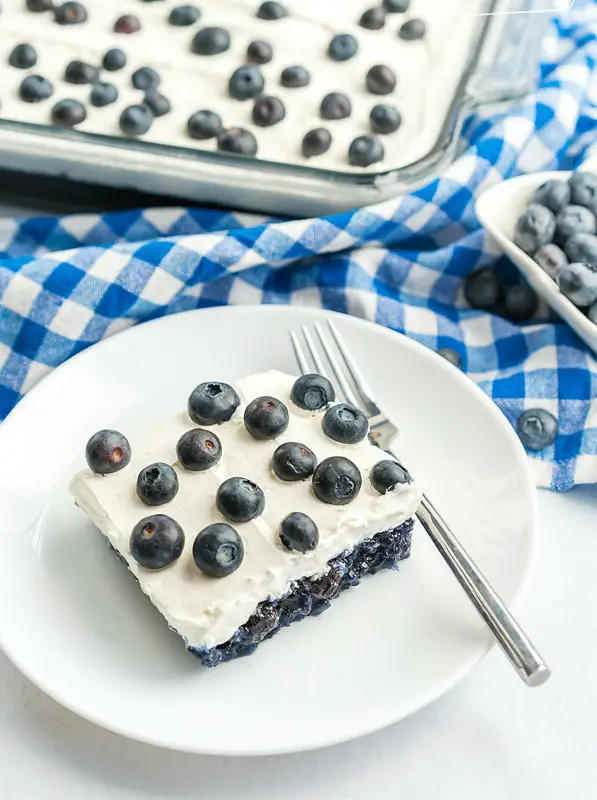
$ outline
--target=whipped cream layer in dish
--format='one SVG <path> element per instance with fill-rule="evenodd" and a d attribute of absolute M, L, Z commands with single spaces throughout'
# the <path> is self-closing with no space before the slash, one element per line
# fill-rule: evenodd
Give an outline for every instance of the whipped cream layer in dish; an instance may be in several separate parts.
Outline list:
<path fill-rule="evenodd" d="M 366 439 L 354 445 L 340 444 L 324 435 L 321 425 L 323 412 L 311 413 L 298 408 L 289 397 L 295 379 L 285 373 L 274 371 L 242 379 L 235 385 L 242 402 L 230 421 L 210 428 L 222 442 L 222 457 L 218 465 L 202 472 L 186 472 L 177 461 L 176 446 L 179 436 L 196 426 L 184 410 L 138 437 L 129 436 L 133 459 L 123 470 L 103 477 L 86 469 L 74 477 L 70 488 L 76 502 L 121 554 L 143 590 L 173 628 L 190 647 L 209 648 L 226 642 L 264 600 L 282 597 L 295 579 L 325 574 L 329 560 L 379 532 L 398 526 L 414 516 L 421 499 L 421 488 L 415 483 L 400 484 L 383 496 L 372 487 L 369 478 L 372 467 L 386 456 Z M 209 524 L 226 521 L 215 506 L 216 489 L 229 477 L 245 477 L 257 484 L 265 493 L 265 511 L 252 521 L 233 525 L 242 538 L 246 552 L 239 569 L 224 578 L 213 578 L 199 570 L 193 559 L 192 550 L 196 535 Z M 310 480 L 287 483 L 279 479 L 271 469 L 272 454 L 282 442 L 298 441 L 314 451 L 319 463 L 330 456 L 345 456 L 355 463 L 362 475 L 362 490 L 351 503 L 341 506 L 324 503 L 314 496 Z M 185 533 L 185 545 L 181 556 L 169 566 L 156 572 L 139 566 L 132 557 L 129 543 L 133 527 L 142 519 L 154 513 L 166 514 L 178 521 Z M 290 420 L 286 432 L 277 439 L 262 442 L 251 437 L 243 423 L 243 407 L 255 397 L 270 395 L 287 404 Z M 173 500 L 157 508 L 145 505 L 136 494 L 137 475 L 145 466 L 160 461 L 173 465 L 179 479 L 179 492 Z M 319 529 L 319 543 L 315 549 L 303 554 L 284 548 L 279 539 L 280 522 L 289 514 L 298 511 L 310 516 Z"/>
<path fill-rule="evenodd" d="M 134 88 L 130 80 L 137 69 L 151 66 L 160 76 L 159 90 L 172 106 L 170 112 L 155 118 L 148 131 L 137 137 L 141 141 L 217 152 L 217 138 L 196 140 L 187 133 L 187 121 L 194 112 L 205 109 L 218 113 L 225 129 L 244 128 L 255 137 L 258 158 L 283 164 L 304 165 L 336 171 L 379 172 L 412 164 L 430 152 L 437 140 L 474 45 L 484 0 L 411 0 L 406 12 L 386 14 L 384 27 L 376 31 L 359 25 L 362 14 L 376 4 L 369 0 L 283 0 L 287 16 L 269 21 L 256 16 L 261 0 L 198 0 L 201 17 L 191 26 L 174 26 L 167 21 L 171 10 L 182 3 L 177 0 L 146 2 L 139 0 L 81 0 L 89 18 L 82 24 L 58 25 L 52 12 L 31 13 L 23 0 L 3 0 L 0 16 L 0 117 L 38 125 L 52 125 L 52 108 L 63 98 L 79 100 L 85 107 L 86 117 L 75 130 L 123 138 L 119 120 L 126 107 L 144 102 L 144 92 Z M 254 40 L 266 41 L 273 49 L 272 61 L 259 66 L 265 82 L 263 93 L 278 98 L 284 104 L 285 118 L 267 128 L 253 123 L 253 100 L 238 101 L 230 96 L 227 83 L 234 70 L 247 63 L 247 46 Z M 113 47 L 125 51 L 127 66 L 115 72 L 102 70 L 99 79 L 115 85 L 119 99 L 101 108 L 89 103 L 91 85 L 65 82 L 65 68 L 75 59 L 100 68 L 104 54 Z M 216 55 L 197 55 L 191 51 L 191 40 L 200 29 L 215 26 L 225 28 L 231 39 L 230 49 Z M 349 163 L 348 151 L 355 137 L 374 135 L 383 147 L 383 156 L 364 166 Z M 386 134 L 372 132 L 370 117 L 371 109 L 379 103 L 394 106 L 402 119 L 397 131 Z M 396 78 L 396 89 L 384 95 L 371 94 L 366 85 L 366 74 L 376 64 L 390 67 Z M 348 118 L 329 120 L 321 118 L 321 100 L 331 92 L 345 92 L 353 110 Z M 40 75 L 52 83 L 52 95 L 37 102 L 23 102 L 18 91 L 26 75 Z M 323 127 L 331 134 L 331 144 L 325 153 L 306 158 L 301 145 L 306 132 Z M 351 34 L 358 43 L 357 54 L 341 62 L 328 56 L 329 43 L 335 34 Z M 310 83 L 300 88 L 286 88 L 279 81 L 285 67 L 304 66 L 310 73 Z M 25 43 L 34 46 L 38 62 L 26 69 L 8 65 L 14 46 Z M 125 13 L 137 16 L 141 30 L 128 34 L 114 32 L 114 22 Z M 410 19 L 424 23 L 424 36 L 413 39 L 401 38 L 398 31 Z"/>

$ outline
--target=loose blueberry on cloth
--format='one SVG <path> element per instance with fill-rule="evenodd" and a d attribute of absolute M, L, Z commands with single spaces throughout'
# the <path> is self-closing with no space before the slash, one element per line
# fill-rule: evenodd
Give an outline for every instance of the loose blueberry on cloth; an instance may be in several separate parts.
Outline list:
<path fill-rule="evenodd" d="M 535 94 L 501 114 L 479 113 L 469 118 L 464 131 L 466 146 L 458 160 L 437 180 L 407 196 L 367 208 L 322 219 L 283 221 L 205 209 L 156 209 L 50 218 L 0 220 L 0 419 L 48 371 L 99 339 L 163 314 L 223 304 L 286 303 L 323 307 L 374 320 L 407 335 L 436 350 L 450 350 L 468 376 L 492 397 L 516 430 L 523 411 L 538 408 L 555 416 L 559 427 L 554 445 L 528 452 L 537 484 L 559 490 L 597 480 L 597 359 L 565 324 L 553 318 L 519 324 L 488 312 L 471 309 L 464 298 L 463 279 L 474 270 L 491 265 L 507 281 L 517 274 L 504 258 L 499 258 L 482 232 L 473 212 L 474 196 L 484 187 L 517 174 L 577 166 L 597 139 L 597 3 L 577 0 L 572 10 L 553 20 L 545 42 L 539 87 Z M 533 418 L 522 427 L 538 441 L 543 432 L 541 418 Z"/>

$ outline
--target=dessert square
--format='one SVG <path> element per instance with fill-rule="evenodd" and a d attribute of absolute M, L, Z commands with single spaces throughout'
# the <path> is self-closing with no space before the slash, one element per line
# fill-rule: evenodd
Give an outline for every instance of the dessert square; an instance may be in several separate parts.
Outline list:
<path fill-rule="evenodd" d="M 295 377 L 274 371 L 241 379 L 233 386 L 218 382 L 200 384 L 189 397 L 188 407 L 139 436 L 126 437 L 117 431 L 102 431 L 90 438 L 86 451 L 89 468 L 75 476 L 70 487 L 76 502 L 98 527 L 138 581 L 141 588 L 190 651 L 207 667 L 253 652 L 260 643 L 287 625 L 325 610 L 341 591 L 357 584 L 364 575 L 394 566 L 409 555 L 413 521 L 422 491 L 402 467 L 369 442 L 367 421 L 359 410 L 335 400 L 330 383 L 320 376 Z"/>
<path fill-rule="evenodd" d="M 430 152 L 440 135 L 481 28 L 478 14 L 489 7 L 488 0 L 350 0 L 322 2 L 318 0 L 201 0 L 196 3 L 130 1 L 124 9 L 120 0 L 85 0 L 55 3 L 44 0 L 4 0 L 0 17 L 0 117 L 41 126 L 50 125 L 92 133 L 213 152 L 240 154 L 285 164 L 306 165 L 344 172 L 383 171 L 414 163 Z"/>

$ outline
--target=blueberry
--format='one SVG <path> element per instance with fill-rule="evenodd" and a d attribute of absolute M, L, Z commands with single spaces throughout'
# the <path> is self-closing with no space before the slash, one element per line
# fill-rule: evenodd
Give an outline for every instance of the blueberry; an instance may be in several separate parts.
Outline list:
<path fill-rule="evenodd" d="M 138 564 L 146 569 L 157 570 L 165 568 L 175 562 L 181 555 L 184 547 L 185 539 L 183 529 L 175 520 L 165 514 L 155 514 L 140 520 L 133 529 L 130 539 L 130 547 L 131 555 Z"/>
<path fill-rule="evenodd" d="M 373 7 L 363 12 L 359 22 L 361 27 L 371 30 L 380 30 L 385 26 L 386 18 L 386 11 L 381 7 Z"/>
<path fill-rule="evenodd" d="M 385 155 L 384 148 L 379 139 L 373 135 L 363 135 L 357 137 L 351 142 L 348 152 L 348 158 L 349 162 L 352 166 L 367 167 L 375 163 L 382 161 Z"/>
<path fill-rule="evenodd" d="M 490 311 L 494 311 L 501 300 L 503 291 L 501 283 L 495 271 L 488 267 L 477 270 L 469 274 L 465 280 L 464 285 L 464 291 L 465 299 L 472 308 Z"/>
<path fill-rule="evenodd" d="M 557 275 L 557 282 L 559 287 L 563 294 L 569 298 L 573 304 L 579 307 L 588 307 L 597 301 L 597 271 L 583 263 L 579 262 L 573 262 L 560 268 Z"/>
<path fill-rule="evenodd" d="M 441 348 L 436 351 L 443 358 L 458 368 L 461 368 L 462 364 L 462 360 L 460 354 L 454 350 L 450 348 Z"/>
<path fill-rule="evenodd" d="M 321 155 L 328 151 L 332 143 L 332 137 L 329 131 L 324 128 L 317 128 L 307 132 L 303 138 L 301 147 L 303 155 L 308 158 Z"/>
<path fill-rule="evenodd" d="M 28 11 L 35 12 L 43 12 L 52 10 L 54 6 L 54 0 L 26 0 L 26 7 Z"/>
<path fill-rule="evenodd" d="M 88 18 L 88 14 L 84 6 L 78 2 L 66 2 L 55 8 L 54 13 L 54 18 L 56 23 L 62 25 L 82 24 L 86 22 Z"/>
<path fill-rule="evenodd" d="M 267 42 L 260 40 L 254 40 L 248 45 L 247 52 L 247 60 L 254 63 L 262 65 L 269 63 L 273 57 L 273 50 L 271 45 Z"/>
<path fill-rule="evenodd" d="M 231 47 L 231 38 L 229 32 L 225 29 L 221 27 L 206 27 L 197 32 L 191 43 L 191 51 L 196 54 L 210 56 L 217 55 L 226 52 Z"/>
<path fill-rule="evenodd" d="M 519 418 L 517 422 L 517 428 L 518 434 L 525 448 L 531 451 L 541 451 L 553 444 L 557 435 L 558 429 L 558 423 L 555 417 L 549 412 L 544 409 L 538 408 L 525 410 Z"/>
<path fill-rule="evenodd" d="M 217 136 L 218 151 L 227 153 L 254 157 L 257 153 L 258 148 L 256 140 L 252 133 L 245 129 L 238 127 L 224 130 Z"/>
<path fill-rule="evenodd" d="M 163 116 L 171 112 L 171 102 L 162 94 L 151 88 L 145 95 L 142 103 L 148 107 L 156 118 Z"/>
<path fill-rule="evenodd" d="M 84 105 L 80 101 L 73 99 L 62 99 L 56 103 L 52 109 L 51 118 L 53 124 L 66 127 L 73 127 L 79 124 L 85 120 L 87 116 Z"/>
<path fill-rule="evenodd" d="M 108 71 L 118 71 L 125 67 L 127 62 L 126 54 L 120 49 L 116 48 L 112 48 L 107 51 L 103 57 L 102 62 L 103 68 Z"/>
<path fill-rule="evenodd" d="M 293 512 L 284 518 L 281 523 L 279 535 L 281 541 L 285 548 L 292 551 L 304 553 L 314 550 L 317 546 L 319 541 L 319 532 L 316 524 L 310 517 L 301 512 Z"/>
<path fill-rule="evenodd" d="M 400 28 L 398 32 L 398 37 L 405 41 L 412 41 L 424 38 L 426 31 L 426 26 L 424 20 L 417 18 L 412 18 L 404 23 Z"/>
<path fill-rule="evenodd" d="M 143 503 L 153 506 L 163 505 L 174 499 L 178 492 L 179 483 L 176 471 L 169 464 L 158 462 L 149 465 L 142 469 L 137 478 L 136 489 L 137 495 Z"/>
<path fill-rule="evenodd" d="M 108 82 L 98 82 L 93 87 L 90 94 L 90 104 L 96 107 L 104 107 L 112 104 L 118 100 L 118 91 L 114 85 Z"/>
<path fill-rule="evenodd" d="M 358 49 L 358 43 L 355 37 L 350 34 L 336 34 L 331 40 L 328 49 L 328 54 L 331 59 L 341 62 L 346 61 L 356 56 Z"/>
<path fill-rule="evenodd" d="M 370 125 L 373 132 L 381 134 L 390 134 L 396 132 L 400 127 L 402 120 L 401 114 L 394 106 L 386 104 L 377 104 L 372 109 L 370 113 Z"/>
<path fill-rule="evenodd" d="M 275 125 L 284 119 L 286 115 L 286 110 L 282 101 L 278 97 L 264 95 L 256 99 L 252 111 L 252 119 L 255 125 L 262 127 L 267 127 Z"/>
<path fill-rule="evenodd" d="M 280 19 L 289 15 L 282 3 L 269 0 L 267 0 L 261 4 L 257 12 L 256 16 L 261 19 L 271 21 Z"/>
<path fill-rule="evenodd" d="M 521 215 L 517 220 L 514 236 L 514 243 L 526 253 L 530 254 L 534 252 L 540 247 L 551 242 L 555 233 L 556 221 L 552 212 L 544 206 L 537 204 L 531 204 Z"/>
<path fill-rule="evenodd" d="M 532 202 L 546 207 L 555 214 L 557 214 L 570 204 L 571 194 L 569 183 L 559 180 L 553 179 L 545 182 L 536 190 L 532 198 Z"/>
<path fill-rule="evenodd" d="M 53 93 L 53 87 L 50 81 L 38 75 L 28 75 L 22 82 L 19 88 L 19 96 L 24 102 L 35 103 L 48 99 Z"/>
<path fill-rule="evenodd" d="M 265 497 L 261 488 L 248 479 L 240 477 L 234 477 L 228 479 L 221 484 L 217 491 L 216 498 L 216 505 L 219 511 L 228 519 L 234 522 L 247 522 L 262 514 L 265 507 Z"/>
<path fill-rule="evenodd" d="M 296 442 L 286 442 L 278 447 L 273 454 L 271 465 L 273 470 L 277 477 L 286 482 L 295 482 L 307 479 L 312 476 L 317 465 L 317 459 L 315 455 L 306 445 Z"/>
<path fill-rule="evenodd" d="M 265 81 L 263 75 L 258 67 L 254 65 L 243 65 L 234 71 L 229 80 L 228 87 L 229 95 L 233 98 L 240 101 L 254 98 L 262 93 L 265 85 Z"/>
<path fill-rule="evenodd" d="M 132 34 L 141 30 L 141 21 L 137 16 L 130 14 L 126 14 L 119 17 L 115 22 L 113 28 L 114 32 L 121 34 Z"/>
<path fill-rule="evenodd" d="M 387 13 L 402 13 L 406 12 L 409 8 L 410 4 L 410 0 L 383 0 L 382 5 Z"/>
<path fill-rule="evenodd" d="M 203 529 L 197 536 L 193 545 L 193 558 L 196 565 L 203 573 L 215 578 L 227 577 L 239 568 L 244 558 L 244 545 L 242 539 L 234 528 L 226 523 L 214 523 Z"/>
<path fill-rule="evenodd" d="M 320 115 L 323 119 L 330 120 L 337 120 L 350 117 L 352 113 L 352 104 L 350 99 L 345 93 L 339 92 L 333 92 L 326 95 L 323 99 L 320 106 Z"/>
<path fill-rule="evenodd" d="M 64 80 L 69 83 L 79 85 L 93 83 L 99 79 L 99 70 L 95 67 L 89 64 L 79 60 L 73 60 L 67 66 L 64 75 Z"/>
<path fill-rule="evenodd" d="M 504 300 L 504 315 L 510 320 L 514 322 L 522 322 L 531 319 L 536 313 L 538 306 L 538 298 L 534 290 L 526 284 L 516 284 L 508 288 L 505 293 Z"/>
<path fill-rule="evenodd" d="M 201 11 L 199 7 L 189 4 L 173 7 L 169 15 L 168 21 L 171 26 L 184 27 L 192 25 L 200 19 L 201 15 Z"/>
<path fill-rule="evenodd" d="M 287 88 L 301 88 L 309 85 L 311 79 L 309 71 L 301 66 L 296 65 L 287 67 L 282 71 L 280 78 L 281 85 Z"/>
<path fill-rule="evenodd" d="M 567 258 L 571 261 L 580 261 L 591 267 L 597 267 L 597 236 L 587 233 L 580 233 L 569 238 L 565 243 L 564 248 Z"/>
<path fill-rule="evenodd" d="M 594 214 L 588 209 L 582 206 L 576 205 L 568 205 L 556 218 L 555 241 L 559 243 L 564 243 L 568 238 L 581 233 L 595 234 L 597 231 L 597 221 Z"/>
<path fill-rule="evenodd" d="M 144 134 L 151 128 L 154 118 L 153 114 L 147 106 L 143 105 L 131 105 L 123 110 L 119 120 L 120 130 L 127 135 L 136 136 Z"/>
<path fill-rule="evenodd" d="M 193 391 L 189 397 L 187 407 L 190 418 L 199 425 L 214 425 L 229 421 L 240 404 L 240 399 L 234 388 L 225 382 L 202 382 Z"/>
<path fill-rule="evenodd" d="M 270 396 L 263 396 L 255 399 L 248 404 L 244 413 L 244 424 L 250 435 L 259 440 L 266 440 L 275 438 L 285 432 L 289 423 L 289 416 L 287 407 L 279 400 Z"/>
<path fill-rule="evenodd" d="M 396 76 L 392 69 L 385 65 L 379 64 L 371 67 L 366 76 L 366 87 L 370 93 L 378 95 L 386 95 L 391 93 L 395 90 L 397 82 Z"/>
<path fill-rule="evenodd" d="M 291 398 L 294 404 L 305 410 L 312 411 L 317 411 L 324 408 L 335 400 L 335 393 L 332 383 L 325 377 L 318 374 L 306 374 L 298 378 L 293 385 L 291 392 Z"/>
<path fill-rule="evenodd" d="M 131 79 L 133 87 L 142 91 L 148 91 L 151 89 L 155 89 L 161 84 L 161 78 L 157 71 L 150 67 L 141 67 L 134 72 Z"/>
<path fill-rule="evenodd" d="M 589 173 L 580 171 L 573 174 L 568 181 L 571 192 L 571 200 L 572 204 L 583 206 L 589 209 L 597 215 L 597 176 Z"/>
<path fill-rule="evenodd" d="M 556 245 L 552 243 L 543 246 L 534 253 L 533 257 L 536 262 L 547 274 L 551 278 L 555 280 L 559 269 L 568 263 L 568 259 L 564 252 Z M 572 237 L 568 243 L 572 242 L 578 237 Z M 589 236 L 586 234 L 581 234 L 578 236 Z"/>
<path fill-rule="evenodd" d="M 367 419 L 361 410 L 347 403 L 339 403 L 329 408 L 323 417 L 322 426 L 324 433 L 332 440 L 346 444 L 355 444 L 363 440 L 368 435 L 369 427 Z"/>
<path fill-rule="evenodd" d="M 222 451 L 220 439 L 212 432 L 200 428 L 196 428 L 188 431 L 180 437 L 176 446 L 176 451 L 179 462 L 186 470 L 195 472 L 204 471 L 217 465 L 221 459 Z"/>
<path fill-rule="evenodd" d="M 197 140 L 205 140 L 213 138 L 219 135 L 222 130 L 222 121 L 219 115 L 215 112 L 208 110 L 201 110 L 191 115 L 187 123 L 187 131 L 190 137 Z"/>
<path fill-rule="evenodd" d="M 390 459 L 385 459 L 375 464 L 371 471 L 370 480 L 372 485 L 380 494 L 384 495 L 389 491 L 394 490 L 397 485 L 408 484 L 412 482 L 412 478 L 407 470 L 402 467 L 398 462 Z"/>
<path fill-rule="evenodd" d="M 29 44 L 23 43 L 15 46 L 9 56 L 8 62 L 10 66 L 20 69 L 27 69 L 33 67 L 37 62 L 37 53 L 34 47 Z"/>
<path fill-rule="evenodd" d="M 346 505 L 356 498 L 362 486 L 362 477 L 356 465 L 346 457 L 337 456 L 326 459 L 319 464 L 314 474 L 313 481 L 313 490 L 316 497 L 324 503 L 336 505 Z"/>
<path fill-rule="evenodd" d="M 123 434 L 115 430 L 100 430 L 92 436 L 87 443 L 85 453 L 87 464 L 93 473 L 105 475 L 120 471 L 130 463 L 131 455 L 131 448 L 129 442 Z"/>

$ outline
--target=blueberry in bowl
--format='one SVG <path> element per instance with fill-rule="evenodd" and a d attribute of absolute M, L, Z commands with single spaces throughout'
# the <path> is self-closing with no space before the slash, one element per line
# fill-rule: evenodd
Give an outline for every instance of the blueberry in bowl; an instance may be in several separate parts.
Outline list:
<path fill-rule="evenodd" d="M 570 238 L 576 235 L 583 234 L 595 234 L 597 231 L 597 221 L 594 214 L 588 209 L 583 206 L 577 205 L 568 205 L 556 216 L 556 225 L 554 239 L 557 243 L 564 243 Z"/>
<path fill-rule="evenodd" d="M 580 308 L 585 308 L 590 306 L 597 302 L 597 269 L 594 269 L 583 263 L 579 262 L 573 262 L 564 266 L 558 271 L 557 282 L 561 292 L 570 299 L 573 304 Z"/>
<path fill-rule="evenodd" d="M 517 221 L 514 236 L 514 243 L 522 249 L 525 253 L 530 254 L 552 241 L 556 230 L 556 217 L 547 207 L 533 203 L 523 212 Z"/>
<path fill-rule="evenodd" d="M 571 188 L 569 182 L 556 179 L 551 179 L 542 184 L 535 192 L 531 201 L 547 208 L 556 215 L 571 203 Z"/>

